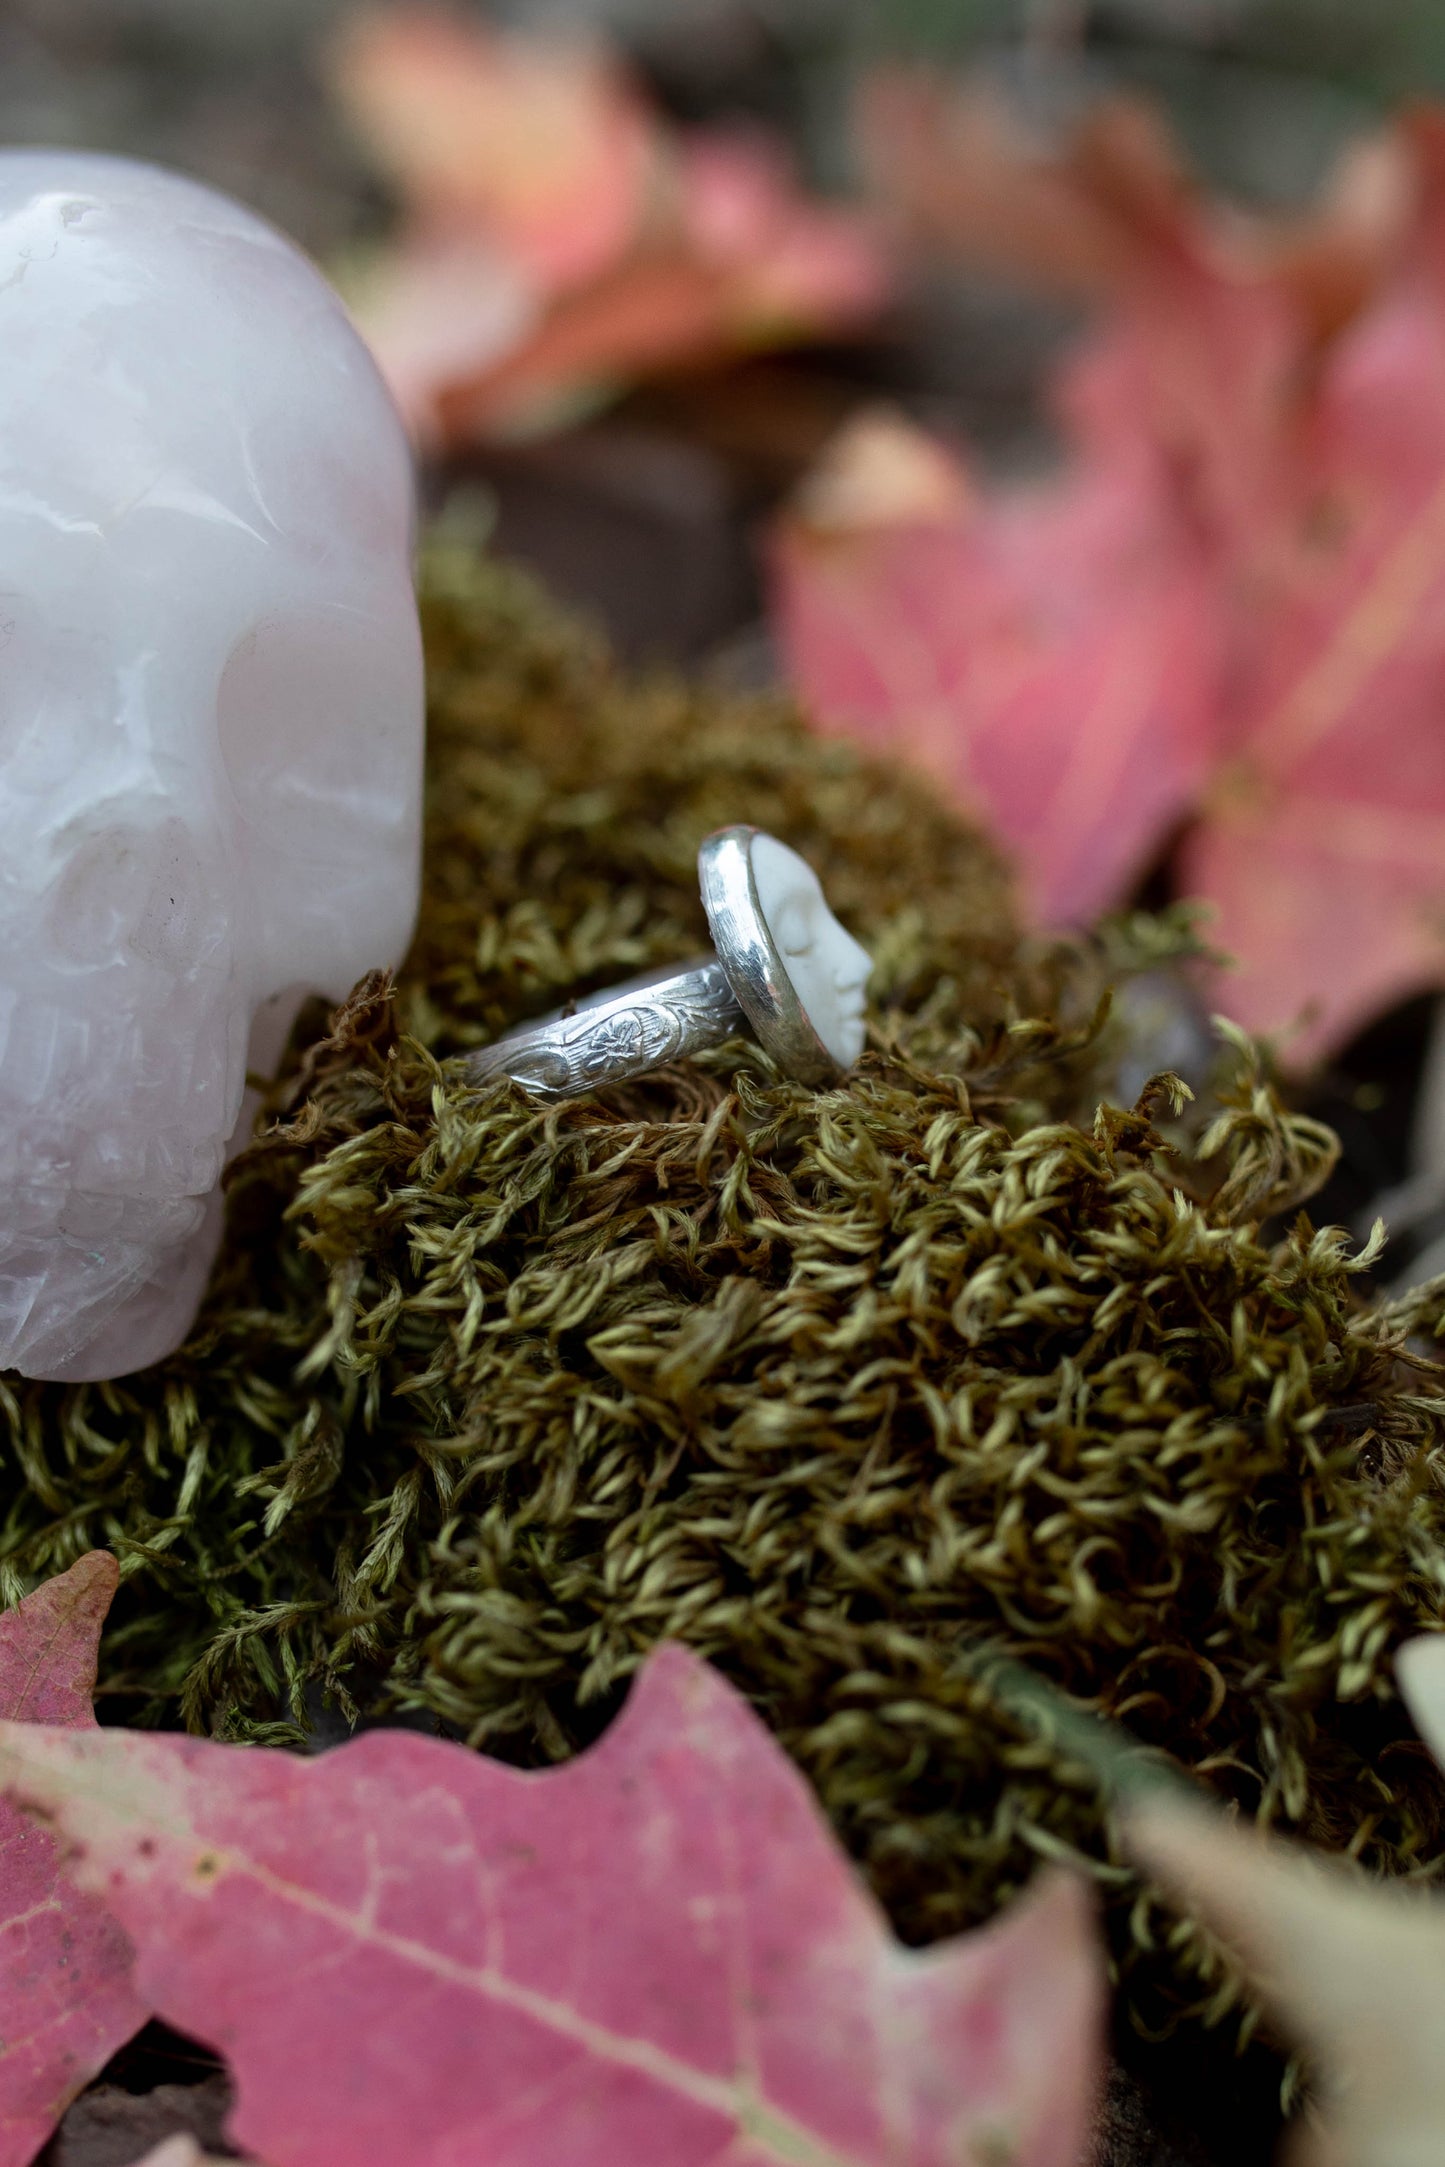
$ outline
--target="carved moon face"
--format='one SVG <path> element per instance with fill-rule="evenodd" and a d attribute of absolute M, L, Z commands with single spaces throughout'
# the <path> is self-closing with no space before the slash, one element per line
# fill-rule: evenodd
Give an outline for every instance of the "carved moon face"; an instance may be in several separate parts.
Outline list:
<path fill-rule="evenodd" d="M 769 835 L 760 832 L 752 838 L 750 856 L 758 897 L 767 927 L 784 959 L 794 987 L 820 1040 L 842 1068 L 851 1068 L 861 1054 L 865 1037 L 863 1017 L 866 989 L 872 970 L 872 959 L 831 913 L 816 873 L 800 855 Z"/>

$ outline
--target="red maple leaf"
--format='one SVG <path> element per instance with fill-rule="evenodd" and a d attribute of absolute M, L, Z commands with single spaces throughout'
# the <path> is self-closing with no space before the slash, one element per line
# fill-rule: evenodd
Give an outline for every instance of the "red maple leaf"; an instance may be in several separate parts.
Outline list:
<path fill-rule="evenodd" d="M 1103 112 L 1062 161 L 1032 160 L 987 100 L 952 106 L 930 87 L 885 83 L 872 122 L 891 159 L 891 187 L 920 226 L 968 249 L 1104 297 L 1094 337 L 1062 370 L 1057 391 L 1071 458 L 1059 477 L 1031 489 L 960 487 L 951 507 L 877 504 L 837 470 L 860 459 L 856 437 L 835 453 L 830 488 L 853 507 L 841 534 L 801 505 L 784 519 L 774 551 L 778 624 L 796 683 L 823 725 L 858 730 L 926 761 L 1015 848 L 1032 909 L 1047 922 L 1077 921 L 1118 902 L 1181 824 L 1180 885 L 1215 903 L 1217 942 L 1239 961 L 1214 987 L 1220 1003 L 1253 1030 L 1290 1030 L 1294 1059 L 1321 1054 L 1395 997 L 1445 980 L 1445 401 L 1445 123 L 1420 118 L 1390 143 L 1365 146 L 1329 213 L 1276 230 L 1200 202 L 1150 119 L 1129 105 Z"/>
<path fill-rule="evenodd" d="M 1385 1005 L 1445 977 L 1445 310 L 1445 262 L 1432 223 L 1408 272 L 1333 342 L 1306 411 L 1295 516 L 1240 634 L 1240 664 L 1230 722 L 1229 760 L 1185 844 L 1182 883 L 1216 902 L 1218 942 L 1239 961 L 1221 987 L 1231 1012 L 1251 1029 L 1277 1029 L 1308 1009 L 1294 1047 L 1304 1055 L 1335 1045 Z"/>
<path fill-rule="evenodd" d="M 771 555 L 776 616 L 794 678 L 813 717 L 826 727 L 859 733 L 927 766 L 1014 850 L 1030 910 L 1047 924 L 1084 920 L 1117 899 L 1203 785 L 1215 759 L 1220 638 L 1216 600 L 1196 537 L 1176 513 L 1147 456 L 1084 462 L 1066 483 L 982 496 L 958 461 L 951 494 L 937 484 L 947 455 L 933 455 L 902 422 L 866 414 L 843 436 L 814 486 L 775 530 Z"/>
<path fill-rule="evenodd" d="M 0 2167 L 28 2167 L 67 2104 L 149 2015 L 130 1980 L 130 1946 L 116 1922 L 93 1898 L 78 1891 L 59 1871 L 53 1839 L 7 1802 L 0 1801 Z M 108 1553 L 92 1551 L 0 1618 L 0 1713 L 6 1718 L 71 1734 L 96 1730 L 91 1703 L 100 1631 L 117 1585 L 117 1565 Z"/>
<path fill-rule="evenodd" d="M 617 2167 L 801 2167 L 952 2167 L 961 2159 L 1006 2157 L 1021 2167 L 1075 2167 L 1084 2154 L 1098 2055 L 1104 1980 L 1082 1884 L 1058 1872 L 991 1928 L 920 1952 L 902 1949 L 827 1829 L 803 1780 L 740 1696 L 697 1658 L 674 1646 L 652 1656 L 603 1742 L 566 1767 L 531 1775 L 410 1733 L 373 1733 L 315 1760 L 176 1737 L 103 1732 L 76 1736 L 0 1725 L 4 1786 L 56 1824 L 81 1885 L 102 1895 L 137 1945 L 137 1979 L 159 2012 L 224 2052 L 238 2086 L 233 2135 L 271 2167 Z"/>
<path fill-rule="evenodd" d="M 877 309 L 888 285 L 883 255 L 868 224 L 855 212 L 807 197 L 776 139 L 760 132 L 676 131 L 656 112 L 614 57 L 598 44 L 502 33 L 420 4 L 353 15 L 332 52 L 331 79 L 341 105 L 398 188 L 406 210 L 396 242 L 380 253 L 352 296 L 360 322 L 416 434 L 431 447 L 551 427 L 638 378 L 853 325 Z"/>

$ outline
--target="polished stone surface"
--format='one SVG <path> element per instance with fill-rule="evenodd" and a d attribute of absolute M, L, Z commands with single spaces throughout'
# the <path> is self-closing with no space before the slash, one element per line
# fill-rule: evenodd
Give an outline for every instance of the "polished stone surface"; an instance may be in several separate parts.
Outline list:
<path fill-rule="evenodd" d="M 411 576 L 412 474 L 405 438 L 367 353 L 320 273 L 276 233 L 229 200 L 145 165 L 70 153 L 0 153 L 0 1366 L 63 1379 L 123 1374 L 171 1351 L 192 1322 L 219 1235 L 219 1173 L 245 1126 L 246 1068 L 272 1064 L 305 992 L 341 999 L 365 969 L 399 960 L 414 922 L 418 876 L 423 672 Z"/>

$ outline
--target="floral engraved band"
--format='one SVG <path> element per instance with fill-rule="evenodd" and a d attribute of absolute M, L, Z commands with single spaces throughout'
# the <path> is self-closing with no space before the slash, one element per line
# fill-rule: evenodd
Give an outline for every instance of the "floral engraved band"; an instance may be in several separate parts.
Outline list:
<path fill-rule="evenodd" d="M 864 1039 L 863 1002 L 872 960 L 831 914 L 815 873 L 799 855 L 763 831 L 741 824 L 709 835 L 698 854 L 700 888 L 717 954 L 692 966 L 674 966 L 585 997 L 569 1008 L 508 1034 L 467 1059 L 468 1074 L 477 1082 L 507 1076 L 546 1100 L 564 1099 L 634 1077 L 720 1044 L 749 1028 L 789 1075 L 814 1086 L 836 1082 L 857 1060 Z"/>
<path fill-rule="evenodd" d="M 715 961 L 630 982 L 577 1006 L 575 1013 L 556 1016 L 505 1038 L 469 1060 L 470 1073 L 477 1078 L 505 1074 L 546 1099 L 565 1098 L 589 1091 L 600 1084 L 624 1080 L 722 1042 L 744 1027 L 744 1015 L 720 964 Z"/>

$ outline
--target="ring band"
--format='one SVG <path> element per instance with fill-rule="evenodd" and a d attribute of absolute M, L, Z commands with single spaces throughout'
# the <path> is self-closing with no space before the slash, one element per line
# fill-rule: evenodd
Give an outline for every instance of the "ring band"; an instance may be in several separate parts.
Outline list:
<path fill-rule="evenodd" d="M 564 1099 L 637 1076 L 725 1042 L 749 1026 L 787 1075 L 814 1086 L 837 1082 L 857 1058 L 863 1041 L 862 999 L 872 961 L 829 912 L 815 873 L 797 853 L 754 827 L 738 824 L 707 837 L 698 853 L 699 886 L 716 953 L 689 966 L 671 966 L 586 997 L 467 1056 L 466 1073 L 478 1083 L 506 1075 L 546 1100 Z"/>
<path fill-rule="evenodd" d="M 511 1034 L 468 1058 L 468 1073 L 478 1081 L 504 1074 L 546 1100 L 567 1099 L 605 1084 L 626 1080 L 724 1042 L 745 1027 L 745 1017 L 720 962 L 714 958 L 680 970 L 674 967 L 626 982 Z"/>

